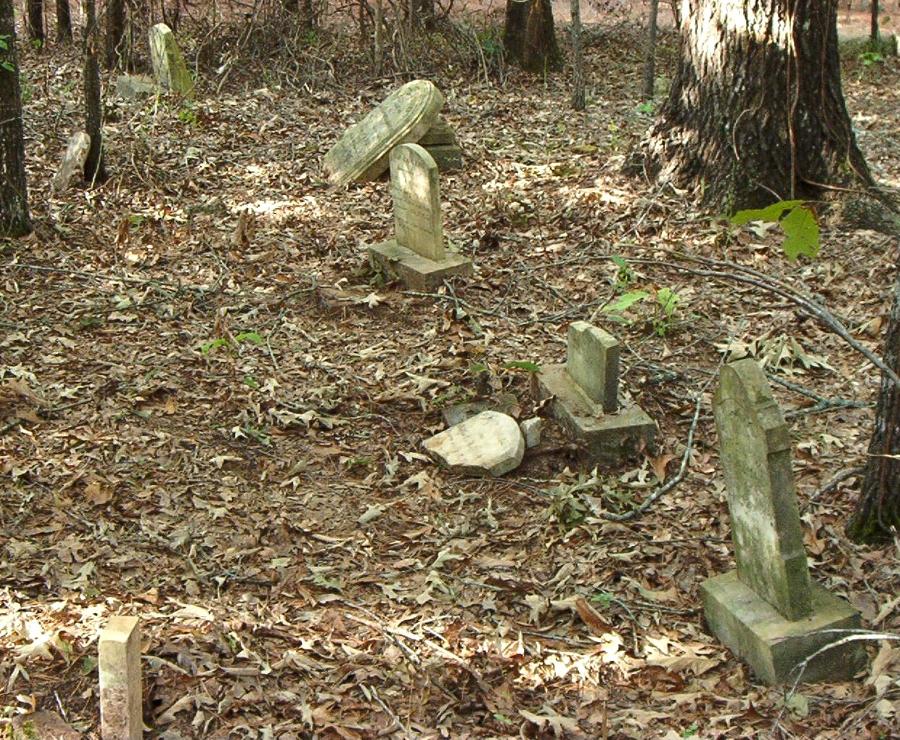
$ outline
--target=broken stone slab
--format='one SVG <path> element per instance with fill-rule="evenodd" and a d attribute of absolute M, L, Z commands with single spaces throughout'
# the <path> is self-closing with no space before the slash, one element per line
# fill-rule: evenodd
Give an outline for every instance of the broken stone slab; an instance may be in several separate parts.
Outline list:
<path fill-rule="evenodd" d="M 463 168 L 463 164 L 462 151 L 460 147 L 455 145 L 429 145 L 424 147 L 432 157 L 437 165 L 439 170 L 443 172 L 450 171 L 456 171 Z"/>
<path fill-rule="evenodd" d="M 453 145 L 457 144 L 457 139 L 454 130 L 446 120 L 442 117 L 438 116 L 432 125 L 422 136 L 417 142 L 422 146 L 427 148 L 431 146 L 449 145 Z"/>
<path fill-rule="evenodd" d="M 194 83 L 172 30 L 165 23 L 158 23 L 149 29 L 149 41 L 151 61 L 157 82 L 162 89 L 191 97 L 194 91 Z"/>
<path fill-rule="evenodd" d="M 521 463 L 525 449 L 525 441 L 518 424 L 512 417 L 493 411 L 485 411 L 444 431 L 425 441 L 423 445 L 434 460 L 451 471 L 467 475 L 489 475 L 498 477 L 514 469 Z"/>
<path fill-rule="evenodd" d="M 533 417 L 520 422 L 520 426 L 525 440 L 526 448 L 529 449 L 538 446 L 541 440 L 542 426 L 542 419 L 539 417 Z"/>
<path fill-rule="evenodd" d="M 497 411 L 504 414 L 515 417 L 519 415 L 519 407 L 518 400 L 513 393 L 502 393 L 494 398 L 458 404 L 444 408 L 441 413 L 446 426 L 451 427 L 462 422 L 487 410 Z"/>
<path fill-rule="evenodd" d="M 383 102 L 360 121 L 347 129 L 338 141 L 324 156 L 323 168 L 327 178 L 333 185 L 343 185 L 353 181 L 375 180 L 388 168 L 391 150 L 399 144 L 418 141 L 433 125 L 444 102 L 443 96 L 434 84 L 426 80 L 416 80 L 406 84 L 389 95 Z"/>
<path fill-rule="evenodd" d="M 144 75 L 129 75 L 125 74 L 117 77 L 116 82 L 116 94 L 120 97 L 127 100 L 132 100 L 157 94 L 158 86 L 154 80 Z"/>
<path fill-rule="evenodd" d="M 89 135 L 84 132 L 76 132 L 70 139 L 59 168 L 51 183 L 53 192 L 63 192 L 70 186 L 75 176 L 83 173 L 85 162 L 89 152 L 91 140 Z"/>
<path fill-rule="evenodd" d="M 143 735 L 141 676 L 140 659 L 141 655 L 139 621 L 137 617 L 125 616 L 115 616 L 110 619 L 98 638 L 101 729 L 102 740 L 140 740 Z"/>
<path fill-rule="evenodd" d="M 797 678 L 802 662 L 829 644 L 837 642 L 847 634 L 840 631 L 861 629 L 860 616 L 846 601 L 832 594 L 816 582 L 811 585 L 810 615 L 798 620 L 788 620 L 740 580 L 735 570 L 709 579 L 700 585 L 705 619 L 712 633 L 750 666 L 757 677 L 767 685 L 792 684 Z M 865 664 L 865 654 L 858 642 L 850 642 L 824 651 L 808 662 L 799 680 L 809 682 L 850 680 Z"/>
<path fill-rule="evenodd" d="M 66 723 L 57 713 L 50 711 L 41 711 L 28 714 L 14 716 L 11 721 L 11 740 L 78 740 L 82 739 L 82 734 Z"/>
<path fill-rule="evenodd" d="M 711 632 L 749 665 L 758 678 L 769 684 L 795 682 L 800 667 L 809 659 L 801 680 L 839 680 L 851 677 L 865 662 L 865 654 L 857 640 L 839 645 L 843 630 L 859 629 L 860 615 L 845 601 L 829 593 L 810 578 L 803 541 L 791 465 L 790 432 L 760 366 L 752 358 L 724 365 L 713 403 L 725 480 L 737 569 L 701 584 L 706 622 Z M 829 644 L 834 646 L 816 656 L 816 652 Z"/>

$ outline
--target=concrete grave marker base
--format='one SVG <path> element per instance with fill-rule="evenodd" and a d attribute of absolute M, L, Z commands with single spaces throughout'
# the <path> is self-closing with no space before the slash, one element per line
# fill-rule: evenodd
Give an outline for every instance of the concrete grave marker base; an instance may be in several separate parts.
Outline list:
<path fill-rule="evenodd" d="M 460 147 L 455 145 L 423 145 L 426 150 L 432 157 L 436 163 L 440 171 L 453 171 L 463 169 L 462 151 Z"/>
<path fill-rule="evenodd" d="M 811 583 L 812 612 L 807 617 L 794 621 L 788 620 L 738 579 L 736 570 L 704 581 L 701 587 L 705 617 L 711 632 L 739 657 L 747 662 L 757 677 L 768 685 L 794 682 L 798 675 L 793 669 L 801 662 L 829 643 L 839 641 L 841 633 L 820 633 L 824 630 L 860 629 L 860 615 L 844 600 L 832 594 L 815 582 Z M 809 662 L 800 680 L 808 682 L 849 680 L 865 663 L 865 653 L 859 641 L 847 643 L 826 651 Z"/>
<path fill-rule="evenodd" d="M 372 267 L 390 278 L 399 279 L 408 289 L 425 292 L 440 286 L 445 279 L 456 275 L 469 276 L 474 272 L 471 259 L 450 251 L 446 252 L 444 259 L 440 261 L 430 260 L 400 245 L 394 239 L 367 247 Z"/>
<path fill-rule="evenodd" d="M 516 419 L 498 412 L 485 411 L 444 431 L 425 441 L 422 445 L 437 462 L 455 472 L 470 475 L 482 475 L 500 476 L 518 466 L 524 457 L 525 441 Z"/>
<path fill-rule="evenodd" d="M 554 397 L 547 408 L 551 416 L 561 423 L 571 436 L 585 445 L 593 461 L 603 464 L 615 464 L 647 447 L 651 447 L 655 438 L 656 424 L 637 404 L 614 413 L 603 414 L 602 405 L 594 403 L 573 379 L 564 364 L 546 366 L 534 376 L 534 391 L 538 400 Z"/>
<path fill-rule="evenodd" d="M 437 116 L 431 127 L 415 142 L 426 148 L 433 146 L 446 145 L 453 145 L 457 144 L 457 139 L 454 131 L 448 122 L 442 116 Z"/>

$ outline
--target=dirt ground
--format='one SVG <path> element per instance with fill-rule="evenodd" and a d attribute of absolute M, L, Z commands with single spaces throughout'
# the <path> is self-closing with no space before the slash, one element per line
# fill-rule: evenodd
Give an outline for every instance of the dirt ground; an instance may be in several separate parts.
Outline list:
<path fill-rule="evenodd" d="M 888 737 L 898 729 L 900 652 L 888 642 L 869 644 L 870 665 L 855 682 L 766 689 L 703 627 L 697 592 L 702 579 L 733 568 L 729 524 L 710 401 L 723 351 L 765 359 L 775 394 L 792 426 L 795 478 L 814 579 L 853 602 L 873 630 L 899 630 L 897 546 L 857 547 L 843 536 L 859 482 L 845 474 L 864 463 L 879 375 L 860 356 L 790 301 L 729 277 L 751 268 L 826 303 L 864 344 L 877 352 L 896 258 L 896 239 L 824 221 L 820 257 L 789 263 L 773 230 L 737 230 L 697 212 L 689 196 L 621 175 L 621 166 L 652 120 L 638 98 L 640 39 L 620 29 L 588 39 L 589 103 L 585 112 L 570 111 L 568 71 L 536 79 L 510 72 L 502 85 L 461 56 L 413 66 L 409 74 L 431 77 L 446 95 L 445 113 L 465 151 L 466 169 L 441 177 L 447 235 L 478 266 L 475 277 L 424 295 L 381 283 L 366 265 L 361 246 L 391 236 L 391 203 L 384 182 L 331 190 L 322 179 L 320 161 L 339 133 L 408 76 L 368 78 L 360 56 L 342 36 L 276 52 L 254 37 L 241 38 L 241 64 L 223 54 L 192 104 L 168 98 L 107 103 L 108 182 L 53 195 L 48 186 L 69 135 L 80 127 L 78 53 L 54 47 L 24 53 L 27 147 L 35 233 L 0 245 L 0 720 L 33 709 L 52 709 L 93 738 L 98 733 L 97 631 L 111 614 L 142 617 L 145 722 L 161 738 L 585 737 Z M 602 323 L 623 341 L 623 387 L 659 424 L 659 448 L 615 468 L 590 471 L 580 450 L 546 419 L 544 439 L 517 470 L 499 479 L 468 479 L 439 470 L 423 454 L 421 441 L 442 428 L 441 410 L 455 402 L 512 392 L 522 419 L 534 413 L 528 366 L 562 361 L 567 324 L 580 318 Z M 895 58 L 867 66 L 851 58 L 844 68 L 848 106 L 875 177 L 900 188 L 900 66 Z M 617 318 L 605 309 L 626 290 L 676 291 L 678 308 L 668 317 L 651 298 Z M 684 457 L 686 476 L 636 520 L 618 523 L 605 517 L 632 509 L 675 475 Z M 672 60 L 672 38 L 663 37 L 663 68 Z M 692 447 L 685 447 L 700 403 Z"/>

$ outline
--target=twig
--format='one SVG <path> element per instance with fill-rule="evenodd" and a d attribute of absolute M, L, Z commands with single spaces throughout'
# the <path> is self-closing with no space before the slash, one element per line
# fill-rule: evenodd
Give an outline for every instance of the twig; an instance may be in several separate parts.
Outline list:
<path fill-rule="evenodd" d="M 842 471 L 835 476 L 827 483 L 810 495 L 809 501 L 814 501 L 820 496 L 824 495 L 837 488 L 840 483 L 851 478 L 858 477 L 864 472 L 865 467 L 855 467 Z"/>

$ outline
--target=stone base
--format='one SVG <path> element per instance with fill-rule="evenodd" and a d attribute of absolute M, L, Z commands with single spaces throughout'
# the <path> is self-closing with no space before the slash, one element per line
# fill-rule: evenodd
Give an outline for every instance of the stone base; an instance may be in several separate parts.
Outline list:
<path fill-rule="evenodd" d="M 473 268 L 471 260 L 456 253 L 448 251 L 443 261 L 434 261 L 424 257 L 398 244 L 395 239 L 367 247 L 372 267 L 388 276 L 397 278 L 408 288 L 419 291 L 430 291 L 440 286 L 444 279 L 457 275 L 468 276 L 472 274 Z"/>
<path fill-rule="evenodd" d="M 463 166 L 462 151 L 460 147 L 455 145 L 429 145 L 425 147 L 434 160 L 441 172 L 460 170 Z"/>
<path fill-rule="evenodd" d="M 652 446 L 656 431 L 656 426 L 652 419 L 637 405 L 611 413 L 604 413 L 601 405 L 594 403 L 574 381 L 564 364 L 547 366 L 534 376 L 534 391 L 538 400 L 554 397 L 547 408 L 552 416 L 559 421 L 572 437 L 585 444 L 593 461 L 602 464 L 617 464 L 624 459 Z"/>
<path fill-rule="evenodd" d="M 829 643 L 837 641 L 843 636 L 839 633 L 816 634 L 823 630 L 860 629 L 860 615 L 844 600 L 832 594 L 818 584 L 812 583 L 812 612 L 809 617 L 795 621 L 786 620 L 772 606 L 739 580 L 736 570 L 704 581 L 701 587 L 705 617 L 710 631 L 738 656 L 748 664 L 759 679 L 769 685 L 794 682 L 797 678 L 795 666 Z M 825 651 L 809 662 L 800 680 L 808 682 L 849 680 L 864 665 L 866 658 L 861 642 L 856 640 Z"/>

